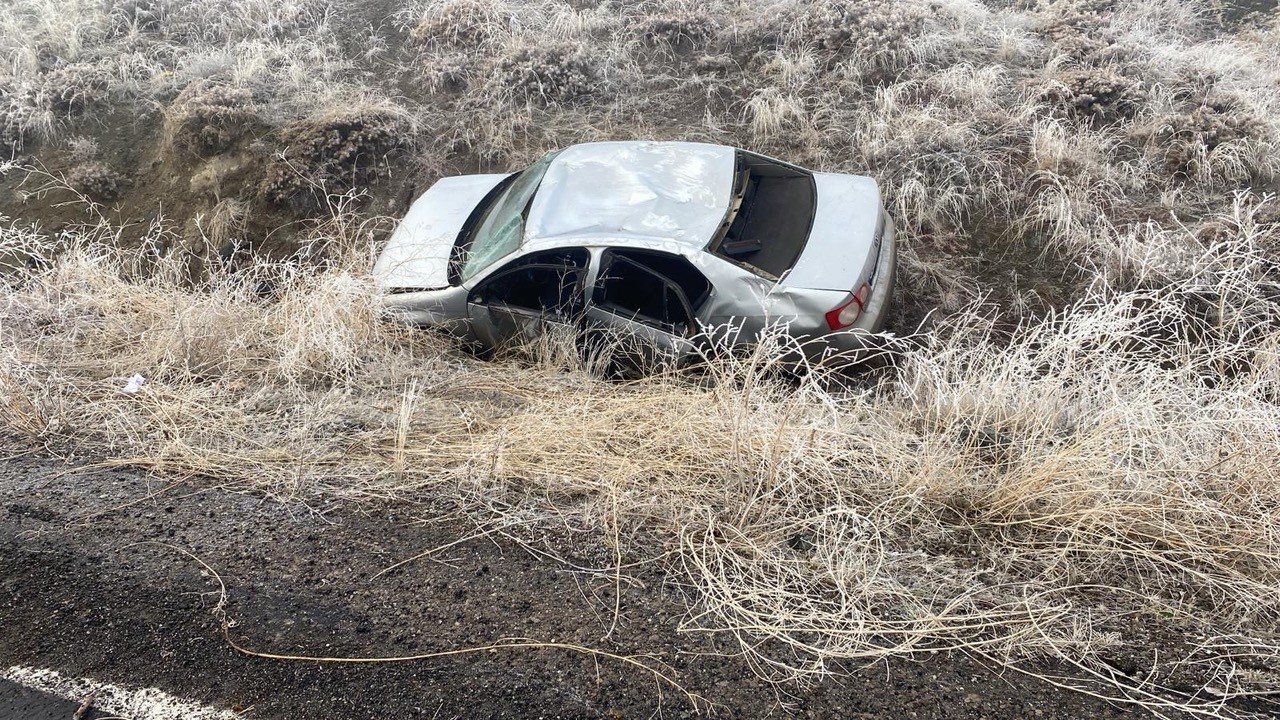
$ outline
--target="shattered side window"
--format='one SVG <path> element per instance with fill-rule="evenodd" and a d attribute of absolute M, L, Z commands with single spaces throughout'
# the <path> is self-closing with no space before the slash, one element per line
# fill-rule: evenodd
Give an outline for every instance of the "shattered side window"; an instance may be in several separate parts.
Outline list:
<path fill-rule="evenodd" d="M 569 316 L 580 310 L 582 303 L 582 275 L 589 259 L 585 250 L 573 249 L 533 254 L 499 271 L 481 283 L 474 294 L 474 301 L 481 304 L 496 304 L 550 315 Z"/>

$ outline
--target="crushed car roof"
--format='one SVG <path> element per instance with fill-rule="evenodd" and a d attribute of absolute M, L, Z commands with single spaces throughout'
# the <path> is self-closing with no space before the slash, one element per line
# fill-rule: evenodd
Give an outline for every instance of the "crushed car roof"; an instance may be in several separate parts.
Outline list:
<path fill-rule="evenodd" d="M 730 203 L 736 154 L 732 147 L 682 142 L 605 142 L 576 145 L 563 150 L 550 164 L 530 207 L 525 227 L 524 247 L 561 245 L 572 239 L 592 243 L 673 243 L 683 249 L 706 247 L 720 224 Z"/>

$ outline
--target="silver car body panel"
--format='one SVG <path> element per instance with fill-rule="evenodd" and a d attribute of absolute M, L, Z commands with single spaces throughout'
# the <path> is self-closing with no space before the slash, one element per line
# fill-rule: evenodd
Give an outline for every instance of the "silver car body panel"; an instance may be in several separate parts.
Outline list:
<path fill-rule="evenodd" d="M 671 251 L 677 246 L 698 249 L 706 247 L 726 214 L 732 190 L 735 156 L 733 148 L 697 143 L 669 142 L 605 142 L 577 145 L 564 149 L 549 166 L 531 205 L 525 227 L 524 248 L 530 250 L 562 244 L 564 239 L 574 239 L 576 244 L 608 244 L 612 241 L 645 240 L 661 244 Z"/>
<path fill-rule="evenodd" d="M 431 289 L 448 287 L 448 260 L 462 227 L 478 203 L 509 174 L 485 174 L 449 177 L 441 179 L 415 201 L 391 237 L 375 264 L 373 274 L 381 286 L 388 288 L 407 287 Z"/>
<path fill-rule="evenodd" d="M 817 199 L 813 222 L 806 246 L 794 266 L 778 283 L 784 287 L 848 291 L 867 268 L 882 204 L 879 188 L 871 177 L 826 173 L 814 173 Z"/>

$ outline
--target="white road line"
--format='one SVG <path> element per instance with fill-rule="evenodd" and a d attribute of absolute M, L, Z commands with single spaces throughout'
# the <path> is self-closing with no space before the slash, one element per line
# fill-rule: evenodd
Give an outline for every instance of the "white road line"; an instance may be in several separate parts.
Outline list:
<path fill-rule="evenodd" d="M 64 698 L 74 703 L 80 703 L 92 696 L 94 710 L 129 720 L 241 720 L 241 716 L 230 711 L 213 709 L 190 702 L 153 688 L 129 689 L 87 678 L 70 678 L 52 670 L 20 666 L 15 666 L 0 670 L 0 678 L 39 691 Z"/>

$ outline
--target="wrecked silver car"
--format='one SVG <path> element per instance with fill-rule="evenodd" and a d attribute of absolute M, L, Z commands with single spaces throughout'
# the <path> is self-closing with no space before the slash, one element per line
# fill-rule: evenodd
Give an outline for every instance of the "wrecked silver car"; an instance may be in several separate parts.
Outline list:
<path fill-rule="evenodd" d="M 771 325 L 802 342 L 811 359 L 862 350 L 866 334 L 882 329 L 895 278 L 894 226 L 884 209 L 877 183 L 869 177 L 815 172 L 733 147 L 683 142 L 606 142 L 576 145 L 548 154 L 519 173 L 458 176 L 441 179 L 415 201 L 374 265 L 390 314 L 410 324 L 442 327 L 486 351 L 534 342 L 553 325 L 608 331 L 629 338 L 651 358 L 682 359 L 714 347 L 750 345 Z"/>

